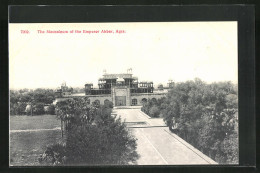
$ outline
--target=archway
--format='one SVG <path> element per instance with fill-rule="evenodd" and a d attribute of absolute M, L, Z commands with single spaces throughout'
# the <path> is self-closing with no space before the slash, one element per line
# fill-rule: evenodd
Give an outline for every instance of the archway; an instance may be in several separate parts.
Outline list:
<path fill-rule="evenodd" d="M 147 99 L 145 98 L 142 99 L 142 104 L 143 104 L 147 103 Z"/>
<path fill-rule="evenodd" d="M 109 104 L 111 102 L 107 99 L 104 100 L 104 105 Z"/>
<path fill-rule="evenodd" d="M 153 103 L 157 103 L 157 99 L 156 98 L 152 98 L 151 100 Z"/>

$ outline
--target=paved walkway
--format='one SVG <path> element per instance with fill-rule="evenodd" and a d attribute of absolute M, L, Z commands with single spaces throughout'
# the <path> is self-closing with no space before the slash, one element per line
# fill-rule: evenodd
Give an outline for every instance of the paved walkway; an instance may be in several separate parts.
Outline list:
<path fill-rule="evenodd" d="M 165 124 L 161 118 L 151 118 L 147 115 L 140 111 L 140 107 L 136 109 L 114 109 L 113 113 L 121 117 L 125 122 L 137 139 L 137 151 L 140 156 L 136 164 L 143 165 L 185 165 L 200 164 L 204 165 L 211 164 L 218 164 L 182 139 L 173 133 L 169 131 Z"/>
<path fill-rule="evenodd" d="M 19 130 L 9 130 L 10 133 L 27 132 L 31 132 L 46 131 L 61 130 L 61 128 L 59 127 L 55 127 L 57 128 L 49 129 L 33 129 Z"/>

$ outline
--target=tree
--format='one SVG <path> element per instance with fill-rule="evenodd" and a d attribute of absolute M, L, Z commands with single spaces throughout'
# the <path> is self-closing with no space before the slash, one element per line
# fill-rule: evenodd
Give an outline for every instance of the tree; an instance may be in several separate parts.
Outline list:
<path fill-rule="evenodd" d="M 105 100 L 104 102 L 104 106 L 107 108 L 113 108 L 113 102 L 109 101 L 110 100 Z"/>
<path fill-rule="evenodd" d="M 36 115 L 40 115 L 45 113 L 44 108 L 44 103 L 35 103 L 37 104 L 33 105 L 33 111 Z"/>
<path fill-rule="evenodd" d="M 40 162 L 46 161 L 48 157 L 52 158 L 50 162 L 52 164 L 60 164 L 73 165 L 77 164 L 81 165 L 106 164 L 130 164 L 135 162 L 138 157 L 136 151 L 136 141 L 126 127 L 124 123 L 121 122 L 122 119 L 111 116 L 112 110 L 109 105 L 97 105 L 95 107 L 87 103 L 87 98 L 85 99 L 77 98 L 79 99 L 70 99 L 57 103 L 56 108 L 57 115 L 66 125 L 65 145 L 61 145 L 57 144 L 50 147 L 48 149 L 39 159 Z M 62 160 L 65 156 L 66 161 Z"/>
<path fill-rule="evenodd" d="M 226 96 L 226 100 L 227 108 L 233 108 L 238 109 L 238 103 L 237 105 L 238 101 L 238 96 L 235 94 L 229 94 Z"/>
<path fill-rule="evenodd" d="M 18 102 L 16 111 L 17 115 L 24 115 L 25 114 L 25 110 L 27 105 L 26 103 Z"/>
<path fill-rule="evenodd" d="M 23 93 L 22 95 L 21 93 L 20 102 L 21 102 L 28 103 L 26 102 L 31 102 L 31 101 L 33 98 L 33 93 Z"/>
<path fill-rule="evenodd" d="M 55 107 L 52 103 L 51 105 L 49 105 L 46 112 L 45 111 L 46 114 L 55 115 Z"/>
<path fill-rule="evenodd" d="M 207 84 L 199 79 L 195 79 L 194 81 L 189 81 L 178 83 L 169 91 L 166 98 L 163 103 L 159 103 L 163 114 L 164 120 L 171 130 L 210 157 L 220 163 L 235 163 L 238 159 L 237 145 L 238 141 L 237 137 L 238 127 L 235 125 L 237 120 L 237 111 L 238 103 L 236 86 L 229 82 L 222 82 Z"/>
<path fill-rule="evenodd" d="M 153 105 L 149 111 L 149 115 L 152 117 L 159 117 L 160 111 L 159 113 L 159 108 L 158 107 L 154 105 L 154 107 Z"/>
<path fill-rule="evenodd" d="M 126 128 L 125 124 L 122 124 L 121 119 L 117 119 L 111 116 L 110 109 L 102 107 L 98 112 L 94 125 L 89 124 L 85 126 L 78 126 L 71 131 L 68 136 L 67 143 L 68 156 L 74 156 L 74 158 L 68 157 L 68 162 L 72 164 L 125 164 L 134 163 L 138 157 L 138 156 L 135 150 L 136 148 L 136 141 L 130 134 Z"/>
<path fill-rule="evenodd" d="M 10 93 L 10 104 L 17 104 L 19 102 L 20 98 L 20 96 L 18 92 L 11 90 Z"/>
<path fill-rule="evenodd" d="M 152 117 L 159 117 L 161 112 L 165 109 L 164 105 L 165 107 L 164 101 L 165 103 L 165 97 L 162 98 L 157 100 L 155 98 L 151 99 L 150 98 L 147 102 L 143 102 L 143 107 L 142 105 L 141 111 L 142 111 Z"/>
<path fill-rule="evenodd" d="M 34 108 L 36 108 L 36 114 L 41 115 L 39 114 L 44 114 L 44 111 L 42 111 L 42 105 L 49 104 L 51 104 L 55 98 L 55 94 L 53 90 L 47 89 L 37 89 L 33 90 L 23 89 L 21 90 L 15 91 L 17 90 L 10 90 L 10 115 L 20 115 L 25 113 L 24 107 L 27 107 L 24 105 L 30 105 L 33 107 L 33 111 L 31 111 L 31 108 L 28 108 L 26 112 L 27 112 L 28 115 L 33 115 L 31 114 L 35 112 Z M 30 111 L 30 112 L 28 111 L 29 109 Z"/>

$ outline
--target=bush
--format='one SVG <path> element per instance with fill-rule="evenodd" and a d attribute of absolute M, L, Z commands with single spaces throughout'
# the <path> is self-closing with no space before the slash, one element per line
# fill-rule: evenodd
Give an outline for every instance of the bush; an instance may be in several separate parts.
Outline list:
<path fill-rule="evenodd" d="M 149 108 L 147 103 L 144 103 L 142 107 L 141 106 L 141 111 L 145 113 L 145 114 L 149 114 Z"/>
<path fill-rule="evenodd" d="M 147 102 L 143 103 L 143 105 L 141 109 L 141 111 L 142 111 L 146 114 L 152 117 L 159 117 L 162 110 L 161 109 L 161 105 L 165 99 L 166 98 L 162 98 L 157 100 L 155 99 L 149 99 Z"/>
<path fill-rule="evenodd" d="M 152 117 L 159 117 L 160 111 L 158 107 L 156 106 L 152 106 L 150 110 L 149 111 L 149 115 Z"/>
<path fill-rule="evenodd" d="M 10 105 L 10 113 L 13 115 L 25 115 L 26 112 L 25 111 L 27 104 L 22 102 L 18 102 L 17 104 Z"/>
<path fill-rule="evenodd" d="M 64 144 L 59 143 L 55 144 L 48 146 L 46 150 L 45 150 L 43 154 L 42 153 L 38 159 L 39 163 L 46 165 L 61 165 L 66 164 L 67 160 L 66 153 L 66 146 Z"/>
<path fill-rule="evenodd" d="M 50 104 L 45 112 L 46 114 L 55 115 L 55 107 L 52 103 L 51 106 Z"/>
<path fill-rule="evenodd" d="M 239 154 L 238 147 L 238 134 L 236 133 L 230 135 L 225 138 L 222 144 L 222 151 L 226 152 L 225 153 L 226 159 L 228 163 L 230 163 L 234 164 L 238 163 L 238 158 L 239 160 L 238 155 Z M 225 163 L 225 159 L 223 162 Z"/>
<path fill-rule="evenodd" d="M 45 113 L 44 108 L 44 103 L 35 103 L 37 104 L 33 105 L 33 114 L 38 115 L 44 114 Z"/>
<path fill-rule="evenodd" d="M 113 108 L 113 102 L 109 101 L 105 101 L 104 104 L 105 107 L 108 108 Z"/>
<path fill-rule="evenodd" d="M 17 103 L 13 104 L 10 103 L 10 115 L 18 115 L 17 110 L 18 104 Z"/>

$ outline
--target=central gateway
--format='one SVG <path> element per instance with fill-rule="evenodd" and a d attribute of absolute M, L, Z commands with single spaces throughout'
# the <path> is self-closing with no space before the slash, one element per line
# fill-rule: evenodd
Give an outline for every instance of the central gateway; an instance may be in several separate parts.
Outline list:
<path fill-rule="evenodd" d="M 126 86 L 114 86 L 116 87 L 112 87 L 112 91 L 111 95 L 112 93 L 113 102 L 115 106 L 130 106 L 130 89 Z"/>
<path fill-rule="evenodd" d="M 114 105 L 119 106 L 126 106 L 126 96 L 116 96 L 115 100 L 116 104 Z"/>
<path fill-rule="evenodd" d="M 150 98 L 153 99 L 165 97 L 166 93 L 160 91 L 157 93 L 153 93 L 154 89 L 152 81 L 146 81 L 138 82 L 138 78 L 133 76 L 131 68 L 127 70 L 127 73 L 113 74 L 108 74 L 104 69 L 104 73 L 102 77 L 98 79 L 98 88 L 93 88 L 93 83 L 85 83 L 85 94 L 88 98 L 90 103 L 97 102 L 100 104 L 104 104 L 108 101 L 112 101 L 114 106 L 120 107 L 121 106 L 140 106 Z M 57 93 L 59 97 L 63 97 L 63 89 L 60 89 Z"/>

